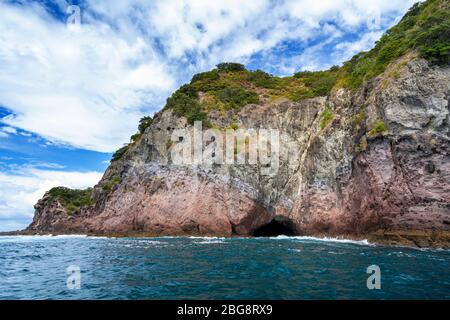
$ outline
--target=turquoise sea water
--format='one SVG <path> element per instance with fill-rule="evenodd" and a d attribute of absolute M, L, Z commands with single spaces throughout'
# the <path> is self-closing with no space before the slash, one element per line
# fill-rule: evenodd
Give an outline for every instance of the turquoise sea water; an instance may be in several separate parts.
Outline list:
<path fill-rule="evenodd" d="M 246 239 L 200 238 L 99 238 L 79 236 L 0 237 L 0 299 L 450 299 L 450 250 L 424 250 L 375 246 L 362 242 L 323 240 L 299 237 L 255 238 Z M 381 290 L 368 290 L 366 283 L 369 276 L 366 272 L 369 265 L 379 265 L 381 272 Z M 70 265 L 80 268 L 80 289 L 67 289 L 67 269 Z"/>

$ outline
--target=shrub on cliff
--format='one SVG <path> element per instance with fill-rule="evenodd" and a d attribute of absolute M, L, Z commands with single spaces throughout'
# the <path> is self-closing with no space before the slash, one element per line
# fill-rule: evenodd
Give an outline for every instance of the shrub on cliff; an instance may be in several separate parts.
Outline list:
<path fill-rule="evenodd" d="M 194 75 L 191 81 L 191 84 L 200 81 L 214 81 L 219 79 L 220 77 L 219 73 L 217 69 L 215 69 L 210 71 L 201 73 Z"/>
<path fill-rule="evenodd" d="M 119 149 L 115 152 L 114 153 L 112 157 L 111 162 L 114 162 L 120 160 L 125 154 L 128 150 L 129 146 L 128 144 Z"/>
<path fill-rule="evenodd" d="M 218 69 L 198 74 L 194 76 L 190 84 L 186 84 L 181 87 L 168 99 L 165 108 L 172 109 L 176 115 L 186 117 L 190 125 L 197 121 L 202 121 L 204 126 L 208 127 L 212 126 L 205 111 L 210 108 L 223 110 L 238 109 L 247 104 L 259 102 L 259 95 L 255 92 L 246 89 L 239 81 L 247 79 L 248 72 L 242 65 L 233 63 L 218 64 Z M 207 97 L 200 104 L 199 97 L 199 92 L 205 93 Z M 220 71 L 233 72 L 220 75 Z"/>
<path fill-rule="evenodd" d="M 121 181 L 119 176 L 114 176 L 106 180 L 105 178 L 105 180 L 101 186 L 103 191 L 107 191 L 108 192 L 112 190 L 116 185 L 120 183 L 120 181 Z"/>
<path fill-rule="evenodd" d="M 259 96 L 256 92 L 248 91 L 241 87 L 237 86 L 230 86 L 221 90 L 216 93 L 216 97 L 222 102 L 226 104 L 228 109 L 235 109 L 239 108 L 248 104 L 254 104 L 259 103 Z"/>
<path fill-rule="evenodd" d="M 184 85 L 178 90 L 169 98 L 167 99 L 166 108 L 172 109 L 175 114 L 179 116 L 183 116 L 187 118 L 189 124 L 192 124 L 196 121 L 202 121 L 204 124 L 204 126 L 210 126 L 207 114 L 203 111 L 200 104 L 198 100 L 198 94 L 192 87 L 188 85 Z"/>
<path fill-rule="evenodd" d="M 301 87 L 290 94 L 289 97 L 292 101 L 298 102 L 304 99 L 314 98 L 315 96 L 315 95 L 311 90 L 311 89 L 305 87 Z"/>
<path fill-rule="evenodd" d="M 153 123 L 153 118 L 148 116 L 147 116 L 140 119 L 138 129 L 140 134 L 143 134 L 148 127 Z"/>
<path fill-rule="evenodd" d="M 48 193 L 49 201 L 57 201 L 71 214 L 77 211 L 83 207 L 86 207 L 94 204 L 92 197 L 92 189 L 90 188 L 83 190 L 79 190 L 62 187 L 57 187 L 52 189 Z"/>
<path fill-rule="evenodd" d="M 255 84 L 256 86 L 269 89 L 273 89 L 277 87 L 279 84 L 279 78 L 273 76 L 265 72 L 260 70 L 256 70 L 256 71 L 251 72 L 248 77 L 248 80 Z"/>
<path fill-rule="evenodd" d="M 213 93 L 225 88 L 230 85 L 230 82 L 225 81 L 220 79 L 212 80 L 205 79 L 199 80 L 198 80 L 190 84 L 190 87 L 197 92 L 204 92 L 204 93 L 208 92 Z"/>
<path fill-rule="evenodd" d="M 296 73 L 294 77 L 302 79 L 305 85 L 310 89 L 314 96 L 327 96 L 330 92 L 333 87 L 336 83 L 338 79 L 338 69 L 334 68 L 329 70 L 323 71 L 311 72 L 307 71 Z"/>
<path fill-rule="evenodd" d="M 418 37 L 418 41 L 421 45 L 421 55 L 426 59 L 433 63 L 443 65 L 450 64 L 450 14 L 445 17 L 441 17 L 448 20 L 443 22 L 430 28 L 425 32 L 421 33 Z M 444 15 L 444 14 L 438 16 Z"/>
<path fill-rule="evenodd" d="M 334 116 L 332 111 L 330 108 L 326 108 L 321 114 L 320 128 L 322 129 L 322 130 L 326 128 L 331 121 L 333 120 Z"/>
<path fill-rule="evenodd" d="M 244 71 L 246 70 L 244 66 L 244 65 L 237 63 L 221 63 L 217 65 L 217 67 L 218 71 L 223 72 L 235 72 Z"/>
<path fill-rule="evenodd" d="M 371 130 L 368 132 L 368 136 L 370 137 L 374 137 L 380 135 L 385 135 L 389 132 L 388 131 L 385 124 L 382 120 L 378 120 L 373 126 Z"/>
<path fill-rule="evenodd" d="M 139 140 L 139 138 L 143 135 L 139 132 L 135 134 L 133 134 L 130 138 L 130 142 L 133 143 Z"/>

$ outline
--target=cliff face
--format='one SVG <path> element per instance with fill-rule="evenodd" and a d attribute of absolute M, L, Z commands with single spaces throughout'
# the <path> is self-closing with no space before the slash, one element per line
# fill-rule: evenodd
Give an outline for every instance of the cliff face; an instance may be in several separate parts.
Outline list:
<path fill-rule="evenodd" d="M 27 232 L 36 233 L 82 233 L 176 235 L 182 234 L 240 236 L 286 234 L 367 237 L 379 241 L 413 243 L 420 246 L 434 245 L 438 242 L 450 244 L 450 19 L 450 4 L 444 0 L 430 0 L 412 7 L 399 24 L 387 32 L 371 51 L 357 55 L 342 66 L 319 72 L 302 72 L 291 77 L 277 78 L 260 71 L 248 71 L 239 64 L 220 64 L 217 69 L 194 76 L 190 84 L 184 85 L 168 99 L 166 107 L 152 119 L 145 117 L 131 143 L 117 152 L 99 184 L 91 190 L 72 190 L 57 188 L 50 191 L 37 203 L 35 217 Z M 250 134 L 231 147 L 231 158 L 235 160 L 248 158 L 246 164 L 208 164 L 208 159 L 216 162 L 227 154 L 220 146 L 227 127 Z M 253 132 L 260 133 L 265 130 L 276 130 L 279 143 L 263 143 L 256 162 L 250 163 Z M 193 146 L 197 151 L 184 153 L 190 158 L 195 155 L 193 163 L 177 163 L 177 152 L 183 146 Z M 204 129 L 216 129 L 199 133 L 194 124 L 196 120 L 203 121 Z M 198 151 L 203 152 L 204 161 L 198 161 Z"/>
<path fill-rule="evenodd" d="M 213 124 L 223 127 L 237 122 L 239 129 L 256 128 L 278 129 L 280 133 L 280 159 L 278 171 L 272 176 L 262 175 L 262 165 L 174 165 L 171 160 L 171 151 L 178 142 L 171 135 L 177 129 L 192 128 L 184 117 L 178 117 L 169 109 L 158 114 L 142 136 L 132 145 L 121 159 L 113 162 L 98 185 L 93 190 L 94 205 L 85 207 L 73 214 L 68 214 L 66 209 L 48 195 L 36 205 L 36 215 L 28 230 L 42 232 L 122 233 L 137 232 L 170 235 L 177 234 L 238 235 L 245 236 L 257 233 L 258 229 L 274 221 L 294 234 L 309 235 L 363 235 L 391 231 L 403 233 L 421 231 L 450 232 L 450 68 L 434 66 L 410 53 L 390 65 L 382 75 L 367 83 L 355 92 L 341 88 L 333 89 L 328 97 L 320 97 L 294 102 L 282 98 L 271 101 L 263 98 L 259 104 L 246 105 L 237 114 L 210 112 L 210 118 Z M 322 121 L 326 112 L 329 116 L 329 121 Z"/>

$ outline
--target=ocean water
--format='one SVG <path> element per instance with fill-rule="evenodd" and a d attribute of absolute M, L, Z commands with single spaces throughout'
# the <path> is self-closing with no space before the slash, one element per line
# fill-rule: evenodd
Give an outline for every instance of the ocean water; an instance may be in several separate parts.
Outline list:
<path fill-rule="evenodd" d="M 364 242 L 325 240 L 299 237 L 255 238 L 226 239 L 222 238 L 102 238 L 79 236 L 22 236 L 18 237 L 0 237 L 0 299 L 450 299 L 450 250 L 428 250 L 375 246 Z M 367 285 L 367 266 L 379 265 L 381 273 L 381 290 L 368 290 Z M 71 266 L 79 267 L 80 278 L 68 278 L 67 269 Z M 73 289 L 73 284 L 79 284 L 79 289 Z"/>

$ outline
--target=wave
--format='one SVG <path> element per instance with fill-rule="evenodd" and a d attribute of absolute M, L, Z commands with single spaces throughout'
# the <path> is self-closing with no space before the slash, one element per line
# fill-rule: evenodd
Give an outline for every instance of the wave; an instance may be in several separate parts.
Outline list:
<path fill-rule="evenodd" d="M 210 239 L 206 240 L 193 242 L 196 244 L 221 244 L 225 242 L 224 240 L 218 239 L 217 240 L 213 239 Z"/>
<path fill-rule="evenodd" d="M 224 243 L 228 238 L 223 237 L 207 236 L 164 236 L 162 237 L 158 237 L 158 239 L 163 239 L 161 240 L 168 239 L 181 239 L 198 240 L 202 240 L 200 241 L 195 241 L 192 243 L 199 244 L 215 244 Z"/>
<path fill-rule="evenodd" d="M 232 239 L 230 238 L 223 237 L 205 236 L 162 236 L 158 237 L 155 238 L 159 239 L 190 239 L 197 240 L 195 239 L 206 240 L 221 240 Z"/>
<path fill-rule="evenodd" d="M 195 243 L 222 243 L 227 240 L 237 239 L 246 240 L 264 239 L 279 240 L 289 240 L 312 241 L 329 242 L 344 243 L 361 245 L 370 246 L 375 246 L 375 244 L 370 242 L 366 239 L 358 240 L 346 239 L 342 238 L 324 237 L 300 236 L 294 236 L 278 235 L 280 236 L 264 238 L 264 237 L 259 238 L 255 237 L 246 237 L 228 238 L 224 237 L 204 236 L 171 236 L 157 237 L 160 239 L 182 239 L 205 240 Z"/>
<path fill-rule="evenodd" d="M 146 240 L 148 241 L 143 240 L 135 241 L 130 240 L 132 241 L 127 241 L 126 243 L 122 243 L 118 246 L 122 246 L 128 248 L 149 248 L 154 247 L 167 246 L 167 243 L 165 243 L 160 241 Z"/>
<path fill-rule="evenodd" d="M 93 239 L 107 239 L 107 237 L 95 236 L 91 236 L 79 234 L 75 234 L 73 235 L 26 235 L 4 236 L 0 236 L 0 242 L 6 242 L 11 241 L 9 242 L 18 241 L 25 241 L 44 240 L 48 240 L 69 239 L 84 239 L 88 238 Z"/>
<path fill-rule="evenodd" d="M 300 236 L 289 236 L 279 235 L 281 236 L 274 237 L 270 237 L 270 239 L 277 240 L 292 240 L 311 241 L 332 242 L 341 243 L 345 243 L 361 245 L 369 246 L 373 246 L 376 244 L 371 243 L 366 239 L 360 240 L 356 240 L 340 238 L 324 237 Z"/>
<path fill-rule="evenodd" d="M 211 240 L 224 240 L 228 238 L 222 237 L 216 237 L 200 236 L 190 236 L 186 238 L 192 239 L 196 239 Z"/>

